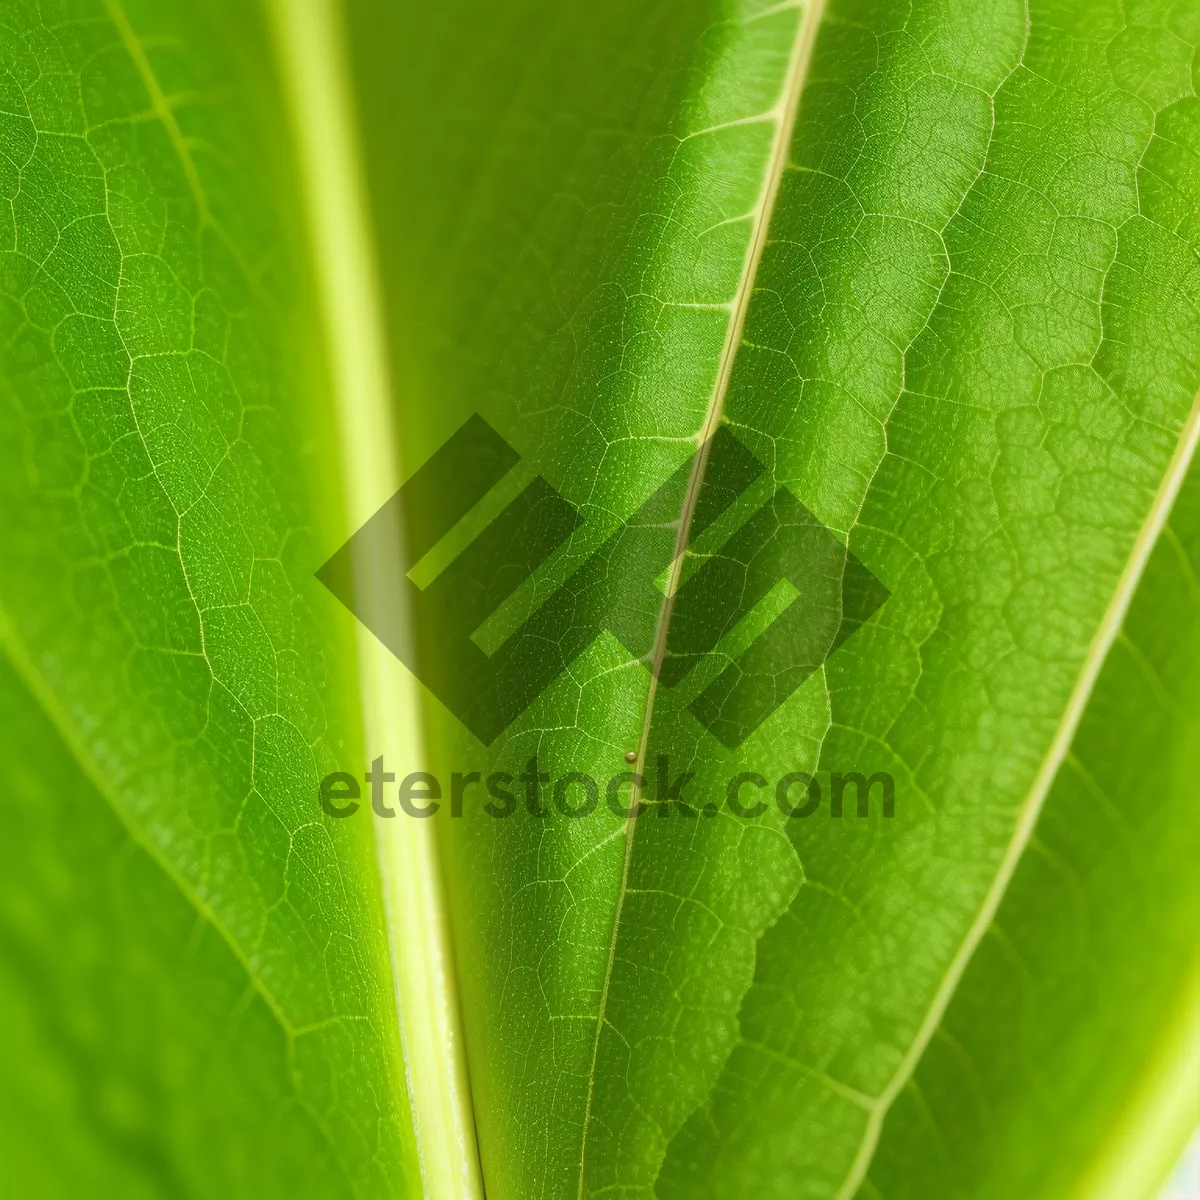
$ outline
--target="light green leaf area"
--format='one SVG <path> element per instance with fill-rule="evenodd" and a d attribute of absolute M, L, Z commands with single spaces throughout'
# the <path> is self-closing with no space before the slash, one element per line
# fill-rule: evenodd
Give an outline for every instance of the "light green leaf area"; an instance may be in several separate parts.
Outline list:
<path fill-rule="evenodd" d="M 318 778 L 360 745 L 349 646 L 328 624 L 311 571 L 341 509 L 326 462 L 328 423 L 283 128 L 265 32 L 251 6 L 7 4 L 0 25 L 0 632 L 4 768 L 3 1014 L 5 1188 L 25 1196 L 401 1195 L 415 1166 L 370 827 L 324 823 L 314 803 Z"/>
<path fill-rule="evenodd" d="M 222 935 L 113 815 L 107 798 L 80 768 L 35 699 L 7 664 L 0 668 L 0 714 L 8 799 L 2 812 L 3 881 L 1 895 L 0 1009 L 6 1050 L 5 1085 L 0 1091 L 0 1155 L 5 1165 L 5 1187 L 12 1195 L 153 1197 L 227 1194 L 328 1197 L 352 1194 L 320 1115 L 302 1094 L 286 1028 Z M 253 1150 L 271 1146 L 270 1158 Z"/>
<path fill-rule="evenodd" d="M 1112 648 L 1084 719 L 1011 886 L 916 1073 L 891 1110 L 863 1197 L 1114 1197 L 1150 1194 L 1200 1116 L 1200 1007 L 1198 1000 L 1200 933 L 1200 823 L 1195 812 L 1200 773 L 1200 719 L 1195 702 L 1200 666 L 1200 473 L 1192 469 L 1152 557 L 1121 635 Z"/>
<path fill-rule="evenodd" d="M 663 0 L 387 2 L 12 1 L 0 19 L 0 741 L 9 800 L 0 819 L 0 1155 L 23 1195 L 475 1197 L 473 1123 L 489 1200 L 1150 1196 L 1188 1130 L 1183 1070 L 1195 1041 L 1200 643 L 1200 476 L 1186 478 L 1200 423 L 1200 111 L 1195 70 L 1200 14 L 1192 0 Z M 629 587 L 581 592 L 576 621 L 601 630 L 489 747 L 420 688 L 424 743 L 388 770 L 510 774 L 515 812 L 492 818 L 481 782 L 427 823 L 323 816 L 317 780 L 334 769 L 362 775 L 403 706 L 363 633 L 312 577 L 357 522 L 477 412 L 523 456 L 520 464 L 411 575 L 425 587 L 539 473 L 580 511 L 581 526 L 473 635 L 493 651 L 681 468 L 651 530 L 612 570 Z M 758 690 L 783 701 L 733 749 L 697 721 L 688 705 L 777 618 L 793 593 L 771 590 L 691 675 L 672 676 L 677 593 L 780 488 L 812 510 L 890 590 L 881 610 L 798 688 L 771 662 L 759 663 Z M 715 522 L 696 520 L 720 485 L 698 448 L 717 430 L 733 433 L 766 469 Z M 833 772 L 894 777 L 895 815 L 847 790 L 843 816 L 830 811 Z M 554 809 L 551 781 L 573 771 L 601 780 L 597 810 L 572 820 Z M 825 788 L 816 814 L 788 819 L 771 801 L 775 780 L 801 771 Z M 765 779 L 766 812 L 745 820 L 729 811 L 725 783 L 740 773 Z M 611 811 L 602 788 L 622 771 L 645 777 L 637 820 Z M 411 829 L 437 832 L 450 937 L 439 932 L 438 894 Z M 466 1056 L 472 1112 L 454 1111 L 456 1083 L 428 1075 Z M 546 779 L 537 798 L 519 778 L 533 757 Z"/>

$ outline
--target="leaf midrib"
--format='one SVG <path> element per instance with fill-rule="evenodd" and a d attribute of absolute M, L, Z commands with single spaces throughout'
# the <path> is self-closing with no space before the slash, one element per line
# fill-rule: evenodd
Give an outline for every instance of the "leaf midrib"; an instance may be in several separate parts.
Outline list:
<path fill-rule="evenodd" d="M 344 34 L 335 0 L 269 0 L 266 6 L 293 143 L 335 415 L 345 516 L 350 529 L 357 528 L 398 488 L 399 466 L 382 292 L 367 206 Z M 423 822 L 403 820 L 386 829 L 373 825 L 398 1022 L 396 1033 L 404 1061 L 396 1065 L 409 1094 L 420 1188 L 440 1200 L 482 1200 L 482 1192 L 446 907 L 432 834 Z M 364 735 L 372 757 L 399 743 L 417 759 L 421 738 L 414 682 L 368 630 L 356 628 Z"/>
<path fill-rule="evenodd" d="M 697 441 L 698 448 L 685 494 L 674 555 L 656 628 L 644 719 L 633 772 L 643 779 L 660 673 L 665 656 L 669 628 L 692 521 L 707 466 L 712 439 L 720 423 L 759 268 L 768 238 L 772 214 L 789 160 L 792 138 L 816 33 L 821 23 L 825 0 L 779 5 L 802 9 L 780 98 L 772 113 L 776 128 L 739 284 L 733 304 L 714 386 Z M 585 1197 L 587 1152 L 599 1050 L 632 861 L 639 796 L 633 796 L 625 826 L 625 850 L 596 1021 L 588 1073 L 577 1192 L 579 1200 Z"/>

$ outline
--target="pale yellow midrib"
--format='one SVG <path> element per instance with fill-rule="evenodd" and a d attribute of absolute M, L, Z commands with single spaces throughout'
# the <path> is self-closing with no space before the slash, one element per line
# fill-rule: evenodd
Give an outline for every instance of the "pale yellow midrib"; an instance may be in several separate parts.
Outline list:
<path fill-rule="evenodd" d="M 652 652 L 652 671 L 634 773 L 643 777 L 659 674 L 665 654 L 668 629 L 693 516 L 708 459 L 709 448 L 724 411 L 726 397 L 781 181 L 788 162 L 793 131 L 815 36 L 821 22 L 825 0 L 808 0 L 798 27 L 779 103 L 766 117 L 775 119 L 776 127 L 760 199 L 752 218 L 752 232 L 720 359 L 717 376 L 702 427 L 697 437 L 698 451 L 686 493 L 675 550 Z M 599 1004 L 588 1079 L 580 1154 L 577 1200 L 585 1197 L 587 1147 L 599 1047 L 628 883 L 637 818 L 631 815 L 625 825 L 626 846 Z M 640 796 L 631 794 L 630 813 L 634 813 Z"/>
<path fill-rule="evenodd" d="M 330 370 L 345 496 L 347 534 L 358 528 L 398 488 L 397 444 L 382 300 L 367 209 L 340 12 L 332 0 L 266 0 L 294 142 Z M 423 1194 L 431 1200 L 483 1200 L 447 915 L 431 823 L 402 817 L 374 822 L 403 1055 L 402 1070 L 412 1111 Z M 393 771 L 422 761 L 423 750 L 415 687 L 410 675 L 368 630 L 356 630 L 367 756 L 384 755 Z"/>
<path fill-rule="evenodd" d="M 1021 806 L 1014 831 L 998 871 L 980 909 L 942 979 L 918 1032 L 894 1075 L 873 1105 L 856 1158 L 834 1200 L 853 1200 L 866 1175 L 890 1107 L 911 1076 L 940 1023 L 973 954 L 992 923 L 1036 825 L 1052 783 L 1068 751 L 1112 644 L 1118 635 L 1152 551 L 1165 525 L 1200 441 L 1200 397 L 1198 393 L 1181 432 L 1175 451 L 1136 539 L 1112 597 L 1086 655 L 1076 683 L 1055 734 Z"/>

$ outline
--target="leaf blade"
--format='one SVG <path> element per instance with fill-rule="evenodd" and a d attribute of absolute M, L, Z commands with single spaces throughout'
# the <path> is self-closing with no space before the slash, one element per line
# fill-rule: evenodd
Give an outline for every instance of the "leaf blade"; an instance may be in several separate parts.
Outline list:
<path fill-rule="evenodd" d="M 243 1009 L 256 1011 L 244 1047 L 242 1092 L 224 1044 L 212 1048 L 234 1110 L 257 1090 L 276 1108 L 216 1130 L 231 1161 L 208 1164 L 169 1124 L 204 1126 L 207 1091 L 191 1096 L 169 1074 L 177 1050 L 195 1079 L 204 1041 L 223 1032 L 202 1006 L 215 998 L 186 960 L 186 927 L 151 936 L 136 918 L 122 923 L 84 856 L 71 862 L 113 924 L 82 925 L 118 958 L 142 945 L 161 956 L 158 972 L 197 982 L 195 1006 L 164 977 L 163 1023 L 138 1044 L 119 1013 L 131 1064 L 159 1049 L 171 1108 L 147 1121 L 195 1194 L 252 1194 L 305 1186 L 402 1195 L 412 1138 L 368 831 L 314 822 L 316 787 L 339 742 L 359 743 L 340 639 L 308 574 L 327 496 L 337 498 L 317 449 L 326 429 L 306 281 L 287 198 L 294 193 L 265 29 L 252 8 L 83 2 L 52 16 L 27 3 L 4 12 L 5 227 L 0 406 L 5 571 L 0 586 L 6 647 L 121 816 L 169 870 L 145 895 L 177 915 L 169 878 L 201 904 L 232 949 L 213 980 L 247 971 Z M 84 1147 L 90 1135 L 71 1098 L 91 1085 L 85 1061 L 58 1096 L 63 1147 Z M 112 825 L 82 817 L 107 865 Z M 278 1136 L 279 1176 L 256 1166 Z M 304 1151 L 297 1128 L 307 1120 L 325 1132 Z M 62 946 L 61 973 L 68 974 L 85 953 Z M 259 1014 L 263 1004 L 282 1018 L 285 1041 Z M 90 1018 L 104 1018 L 109 993 L 98 987 Z M 269 1074 L 283 1057 L 282 1085 Z M 293 1168 L 309 1153 L 311 1174 Z"/>
<path fill-rule="evenodd" d="M 1033 852 L 1022 863 L 988 936 L 943 1021 L 940 1041 L 918 1067 L 913 1087 L 889 1118 L 869 1179 L 875 1195 L 915 1195 L 934 1185 L 949 1195 L 1004 1195 L 1020 1188 L 1035 1196 L 1154 1196 L 1194 1127 L 1196 885 L 1190 863 L 1200 834 L 1188 800 L 1196 751 L 1196 718 L 1190 681 L 1196 665 L 1197 470 L 1193 467 L 1154 556 L 1044 811 Z M 961 1135 L 986 1111 L 989 1137 L 968 1151 Z M 928 1145 L 931 1122 L 940 1128 L 940 1146 Z M 974 1080 L 968 1097 L 961 1080 Z"/>

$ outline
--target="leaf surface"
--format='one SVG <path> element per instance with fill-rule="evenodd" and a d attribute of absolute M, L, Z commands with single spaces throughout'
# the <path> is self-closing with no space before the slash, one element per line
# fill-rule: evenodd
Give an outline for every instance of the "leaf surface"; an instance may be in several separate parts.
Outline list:
<path fill-rule="evenodd" d="M 1006 896 L 915 1074 L 889 1114 L 863 1196 L 1151 1196 L 1197 1122 L 1197 947 L 1200 943 L 1200 886 L 1195 869 L 1200 839 L 1194 801 L 1200 743 L 1195 704 L 1200 608 L 1200 473 L 1193 467 L 1155 550 L 1121 634 L 1108 656 L 1093 697 Z"/>
<path fill-rule="evenodd" d="M 1200 429 L 1200 142 L 1195 5 L 1154 0 L 728 0 L 381 4 L 331 1 L 73 1 L 61 8 L 15 2 L 0 19 L 0 737 L 17 800 L 4 816 L 0 907 L 3 1146 L 28 1194 L 478 1196 L 499 1200 L 600 1197 L 1148 1196 L 1186 1130 L 1179 1074 L 1194 1026 L 1196 710 L 1197 483 L 1184 483 Z M 508 443 L 518 464 L 416 564 L 368 563 L 365 585 L 425 588 L 415 639 L 469 609 L 475 660 L 504 667 L 465 700 L 509 705 L 485 742 L 331 598 L 312 574 L 394 491 L 478 416 Z M 395 819 L 322 815 L 318 780 L 382 758 L 397 777 L 431 770 L 445 789 L 435 820 Z M 524 494 L 575 513 L 541 559 L 499 515 Z M 812 779 L 821 800 L 808 815 L 786 815 Z"/>
<path fill-rule="evenodd" d="M 311 574 L 318 548 L 342 524 L 324 372 L 281 101 L 265 26 L 252 6 L 113 3 L 5 6 L 2 44 L 0 350 L 0 650 L 3 654 L 4 764 L 18 775 L 17 806 L 6 811 L 5 974 L 5 1107 L 21 1120 L 8 1142 L 29 1179 L 28 1195 L 404 1195 L 419 1186 L 370 826 L 324 820 L 315 805 L 317 780 L 362 745 L 352 654 Z"/>
<path fill-rule="evenodd" d="M 532 756 L 551 781 L 572 770 L 609 778 L 634 751 L 653 806 L 657 755 L 694 774 L 694 804 L 720 804 L 735 773 L 888 772 L 897 781 L 896 817 L 808 819 L 648 816 L 631 825 L 603 811 L 575 823 L 527 811 L 519 781 L 514 815 L 493 821 L 476 805 L 449 831 L 453 908 L 484 1170 L 490 1195 L 852 1196 L 860 1186 L 888 1108 L 916 1065 L 1018 864 L 1194 448 L 1198 367 L 1194 229 L 1193 19 L 1182 7 L 1093 3 L 951 5 L 831 2 L 822 12 L 745 4 L 655 8 L 613 3 L 569 13 L 534 4 L 423 15 L 356 6 L 353 41 L 367 158 L 387 289 L 404 442 L 415 468 L 473 411 L 481 412 L 585 518 L 562 552 L 511 604 L 508 633 L 696 448 L 717 419 L 766 465 L 764 488 L 786 487 L 843 539 L 893 595 L 881 613 L 732 753 L 697 726 L 683 696 L 649 682 L 652 660 L 602 634 L 487 752 L 431 697 L 428 720 L 438 769 L 519 774 Z M 809 18 L 820 22 L 783 173 L 773 172 L 769 133 Z M 395 46 L 421 45 L 411 70 L 395 71 Z M 718 275 L 708 250 L 721 240 L 727 272 Z M 695 553 L 712 555 L 733 519 Z M 770 213 L 760 255 L 753 221 Z"/>

